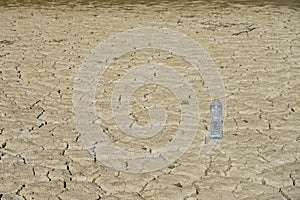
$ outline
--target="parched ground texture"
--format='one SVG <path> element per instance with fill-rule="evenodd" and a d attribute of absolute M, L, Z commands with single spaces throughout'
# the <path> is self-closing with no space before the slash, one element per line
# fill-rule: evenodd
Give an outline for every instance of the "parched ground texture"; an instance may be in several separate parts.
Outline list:
<path fill-rule="evenodd" d="M 93 1 L 82 2 L 76 1 L 69 2 L 61 1 L 49 3 L 40 3 L 9 1 L 0 1 L 0 195 L 0 199 L 187 199 L 271 199 L 300 199 L 300 91 L 300 7 L 295 3 L 277 4 L 272 1 L 254 3 L 226 1 L 216 1 L 209 3 L 199 1 L 118 3 L 97 3 Z M 185 34 L 197 41 L 210 55 L 220 72 L 226 91 L 226 116 L 222 141 L 208 154 L 200 158 L 198 152 L 209 125 L 209 108 L 210 97 L 205 82 L 201 78 L 191 83 L 198 97 L 201 118 L 197 135 L 187 152 L 173 164 L 158 171 L 139 174 L 132 174 L 117 171 L 95 160 L 84 147 L 73 121 L 72 101 L 74 78 L 82 62 L 99 43 L 123 31 L 142 27 L 160 27 L 172 29 Z M 148 141 L 143 141 L 127 136 L 119 130 L 111 129 L 110 120 L 103 125 L 115 143 L 130 151 L 148 151 L 168 142 L 167 138 L 172 137 L 180 112 L 180 104 L 176 106 L 176 98 L 166 89 L 162 87 L 151 93 L 153 86 L 141 88 L 133 98 L 139 100 L 146 91 L 149 96 L 149 101 L 158 102 L 168 107 L 170 128 L 164 130 L 163 136 L 157 136 Z M 171 66 L 177 63 L 174 68 L 188 77 L 196 73 L 188 70 L 190 66 L 181 57 L 151 49 L 127 54 L 117 59 L 103 75 L 102 80 L 109 93 L 113 88 L 113 81 L 127 73 L 129 67 L 156 61 L 166 63 Z M 99 88 L 97 92 L 96 110 L 100 119 L 103 113 L 110 113 L 109 100 L 111 96 Z M 140 107 L 132 105 L 133 117 L 141 123 L 147 123 L 147 112 Z"/>

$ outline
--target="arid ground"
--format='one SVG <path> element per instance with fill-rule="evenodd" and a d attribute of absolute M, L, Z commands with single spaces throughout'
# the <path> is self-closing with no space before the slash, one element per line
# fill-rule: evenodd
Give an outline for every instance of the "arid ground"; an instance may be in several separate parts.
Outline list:
<path fill-rule="evenodd" d="M 300 17 L 300 5 L 295 1 L 233 1 L 217 0 L 209 2 L 203 1 L 152 1 L 148 2 L 118 1 L 51 1 L 47 3 L 40 1 L 13 1 L 5 0 L 0 3 L 0 199 L 52 199 L 154 199 L 211 199 L 220 200 L 241 199 L 245 200 L 262 199 L 272 199 L 295 200 L 300 199 Z M 72 100 L 74 91 L 74 79 L 83 61 L 99 43 L 122 32 L 131 29 L 144 27 L 165 28 L 181 32 L 199 43 L 211 57 L 219 71 L 224 84 L 226 104 L 226 113 L 222 140 L 211 151 L 202 157 L 198 155 L 203 139 L 209 128 L 209 111 L 210 95 L 205 82 L 196 71 L 190 70 L 190 65 L 182 58 L 169 52 L 151 49 L 129 53 L 117 58 L 102 75 L 100 83 L 105 86 L 97 88 L 95 109 L 99 119 L 111 115 L 110 98 L 115 81 L 126 74 L 130 67 L 136 67 L 144 63 L 159 62 L 168 64 L 188 78 L 192 76 L 199 77 L 190 82 L 198 98 L 200 117 L 197 134 L 188 150 L 175 162 L 160 170 L 146 173 L 127 173 L 118 171 L 103 164 L 87 151 L 75 126 Z M 127 135 L 114 126 L 113 118 L 107 117 L 101 125 L 114 143 L 129 151 L 144 152 L 156 149 L 169 142 L 177 128 L 180 117 L 180 107 L 174 95 L 164 87 L 149 85 L 136 91 L 132 98 L 135 103 L 131 105 L 132 113 L 131 117 L 139 123 L 145 124 L 149 118 L 145 109 L 139 105 L 143 101 L 160 103 L 168 109 L 168 126 L 158 135 L 145 141 Z"/>

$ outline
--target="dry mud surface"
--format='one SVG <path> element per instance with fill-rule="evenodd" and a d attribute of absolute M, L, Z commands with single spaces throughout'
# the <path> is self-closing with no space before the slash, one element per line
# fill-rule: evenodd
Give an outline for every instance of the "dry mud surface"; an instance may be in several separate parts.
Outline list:
<path fill-rule="evenodd" d="M 2 1 L 0 5 L 0 134 L 0 199 L 181 199 L 250 199 L 300 199 L 300 91 L 300 42 L 300 9 L 296 3 L 279 4 L 274 1 L 263 3 L 215 1 L 211 3 L 188 1 L 154 3 L 112 3 L 78 2 L 34 3 L 30 2 Z M 219 70 L 226 90 L 226 115 L 223 138 L 210 153 L 201 158 L 197 156 L 209 123 L 209 105 L 210 97 L 205 82 L 201 78 L 190 83 L 198 97 L 201 118 L 197 135 L 187 152 L 173 164 L 158 171 L 138 174 L 119 172 L 96 161 L 85 148 L 75 127 L 73 117 L 72 101 L 74 78 L 83 61 L 100 42 L 121 32 L 136 27 L 164 27 L 183 33 L 200 43 L 209 54 Z M 133 98 L 139 100 L 145 93 L 149 94 L 149 101 L 158 102 L 165 106 L 169 106 L 169 125 L 162 134 L 145 141 L 131 137 L 112 127 L 109 120 L 103 124 L 115 143 L 128 150 L 141 152 L 157 148 L 166 143 L 178 126 L 180 106 L 172 94 L 162 87 L 154 89 L 151 85 L 137 91 Z M 171 65 L 177 63 L 175 69 L 189 77 L 195 72 L 187 70 L 189 66 L 181 57 L 151 49 L 122 56 L 111 65 L 103 77 L 103 82 L 109 93 L 113 88 L 112 81 L 125 74 L 128 66 L 134 66 L 153 61 L 165 62 Z M 97 88 L 96 113 L 110 113 L 109 94 L 104 94 L 102 88 Z M 147 123 L 147 112 L 139 107 L 132 105 L 134 118 L 141 123 Z"/>

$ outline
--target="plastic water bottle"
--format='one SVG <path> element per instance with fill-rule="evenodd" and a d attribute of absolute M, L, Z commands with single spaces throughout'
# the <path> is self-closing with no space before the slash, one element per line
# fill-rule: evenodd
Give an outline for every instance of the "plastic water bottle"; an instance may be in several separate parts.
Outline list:
<path fill-rule="evenodd" d="M 215 97 L 210 106 L 210 138 L 215 139 L 220 139 L 222 138 L 223 128 L 223 122 L 222 109 L 222 105 L 218 97 Z"/>

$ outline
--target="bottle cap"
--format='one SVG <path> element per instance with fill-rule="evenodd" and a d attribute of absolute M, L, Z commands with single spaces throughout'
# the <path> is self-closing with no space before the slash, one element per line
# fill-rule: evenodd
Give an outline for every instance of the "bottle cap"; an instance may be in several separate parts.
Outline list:
<path fill-rule="evenodd" d="M 215 96 L 214 99 L 217 100 L 219 99 L 218 96 Z"/>

